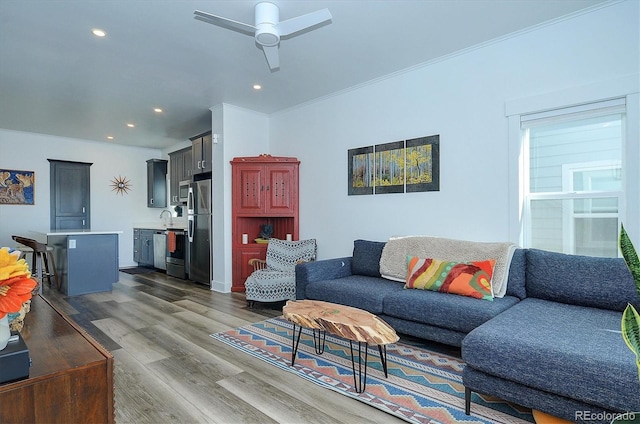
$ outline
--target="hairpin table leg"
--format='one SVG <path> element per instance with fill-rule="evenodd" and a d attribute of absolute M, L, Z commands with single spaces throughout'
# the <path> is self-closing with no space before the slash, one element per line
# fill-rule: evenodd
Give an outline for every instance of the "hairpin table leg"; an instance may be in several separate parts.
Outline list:
<path fill-rule="evenodd" d="M 380 354 L 380 358 L 384 373 L 386 379 L 388 377 L 387 358 L 387 354 L 386 345 L 378 345 L 378 349 Z"/>
<path fill-rule="evenodd" d="M 368 348 L 368 344 L 365 342 L 358 342 L 358 369 L 356 372 L 356 362 L 354 354 L 353 345 L 354 341 L 350 341 L 351 356 L 352 362 L 352 367 L 354 378 L 354 387 L 356 392 L 360 393 L 364 392 L 366 388 L 367 370 Z M 364 371 L 363 369 L 362 346 L 364 344 Z"/>
<path fill-rule="evenodd" d="M 320 355 L 324 352 L 325 346 L 326 332 L 322 330 L 317 329 L 313 329 L 313 337 L 315 350 L 316 354 Z M 299 345 L 302 330 L 302 326 L 299 326 L 293 323 L 292 343 L 292 347 L 291 366 L 294 365 Z M 298 327 L 297 336 L 296 333 L 296 327 Z"/>
<path fill-rule="evenodd" d="M 314 329 L 313 328 L 313 333 L 314 345 L 316 354 L 320 355 L 320 354 L 324 353 L 325 345 L 326 332 L 324 330 Z"/>
<path fill-rule="evenodd" d="M 298 329 L 297 338 L 296 335 L 296 324 L 293 325 L 292 344 L 291 365 L 292 366 L 293 366 L 295 362 L 295 358 L 297 353 L 301 334 L 302 329 L 301 325 Z"/>

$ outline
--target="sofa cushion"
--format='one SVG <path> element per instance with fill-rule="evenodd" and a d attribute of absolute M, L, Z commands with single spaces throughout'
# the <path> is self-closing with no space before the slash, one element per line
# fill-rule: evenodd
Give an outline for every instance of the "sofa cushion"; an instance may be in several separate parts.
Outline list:
<path fill-rule="evenodd" d="M 507 287 L 506 291 L 506 295 L 511 296 L 515 296 L 521 300 L 527 297 L 525 281 L 526 283 L 526 249 L 516 249 L 512 257 L 509 270 Z"/>
<path fill-rule="evenodd" d="M 495 260 L 467 262 L 457 262 L 428 258 L 420 258 L 416 256 L 408 256 L 407 261 L 408 272 L 404 288 L 429 290 L 472 297 L 477 299 L 494 300 L 491 288 L 491 281 Z"/>
<path fill-rule="evenodd" d="M 511 296 L 505 296 L 501 298 L 496 298 L 491 302 L 464 296 L 459 296 L 438 292 L 422 290 L 404 290 L 388 293 L 384 299 L 383 314 L 411 321 L 453 330 L 466 333 L 512 306 L 520 300 Z"/>
<path fill-rule="evenodd" d="M 383 305 L 383 299 L 388 295 L 395 292 L 404 290 L 401 283 L 386 280 L 382 278 L 359 275 L 353 275 L 347 277 L 330 280 L 317 281 L 306 286 L 306 298 L 315 300 L 319 300 L 346 305 L 362 309 L 368 311 L 377 315 L 382 313 Z"/>
<path fill-rule="evenodd" d="M 633 278 L 623 258 L 605 258 L 563 254 L 535 249 L 529 249 L 527 253 L 526 278 L 526 290 L 528 296 L 570 304 L 621 311 L 630 303 L 640 307 L 640 301 Z"/>
<path fill-rule="evenodd" d="M 355 240 L 351 265 L 352 274 L 357 275 L 362 275 L 376 277 L 380 277 L 380 266 L 379 264 L 383 249 L 386 243 L 384 242 L 369 241 L 365 240 Z"/>
<path fill-rule="evenodd" d="M 626 346 L 620 333 L 621 313 L 616 311 L 572 305 L 532 298 L 527 298 L 468 334 L 462 342 L 462 359 L 471 367 L 492 375 L 537 389 L 611 409 L 625 411 L 640 411 L 640 383 L 634 355 Z"/>

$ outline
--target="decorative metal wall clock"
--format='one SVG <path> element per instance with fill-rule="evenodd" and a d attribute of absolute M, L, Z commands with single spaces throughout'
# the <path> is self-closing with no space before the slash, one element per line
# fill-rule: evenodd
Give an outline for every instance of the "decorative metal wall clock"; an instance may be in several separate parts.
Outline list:
<path fill-rule="evenodd" d="M 128 194 L 128 191 L 131 190 L 131 185 L 130 181 L 125 178 L 127 177 L 117 176 L 119 177 L 114 177 L 114 178 L 111 182 L 112 187 L 113 187 L 112 191 L 116 191 L 116 194 L 122 194 L 120 195 Z"/>

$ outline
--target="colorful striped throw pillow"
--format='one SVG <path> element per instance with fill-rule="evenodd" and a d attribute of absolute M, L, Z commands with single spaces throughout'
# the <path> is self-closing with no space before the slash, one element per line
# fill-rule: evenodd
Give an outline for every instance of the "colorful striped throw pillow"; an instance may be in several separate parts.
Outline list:
<path fill-rule="evenodd" d="M 408 273 L 406 279 L 405 288 L 430 290 L 467 296 L 479 299 L 494 300 L 491 283 L 495 261 L 494 259 L 482 261 L 466 262 L 456 262 L 411 256 L 407 256 Z"/>

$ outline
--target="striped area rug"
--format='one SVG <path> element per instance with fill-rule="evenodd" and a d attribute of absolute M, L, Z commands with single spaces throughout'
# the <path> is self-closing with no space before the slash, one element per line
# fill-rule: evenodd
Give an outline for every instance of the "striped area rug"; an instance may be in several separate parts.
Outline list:
<path fill-rule="evenodd" d="M 316 355 L 310 330 L 304 329 L 294 367 L 290 367 L 293 324 L 281 318 L 273 318 L 225 332 L 215 333 L 212 337 L 280 368 L 292 372 L 317 384 L 363 402 L 412 423 L 525 423 L 534 421 L 531 411 L 495 398 L 474 394 L 470 417 L 464 414 L 464 391 L 461 374 L 464 364 L 460 358 L 425 348 L 401 343 L 387 345 L 388 378 L 384 377 L 377 346 L 370 347 L 368 354 L 368 371 L 366 391 L 359 394 L 355 392 L 349 344 L 347 340 L 327 335 L 325 352 L 320 355 Z"/>

